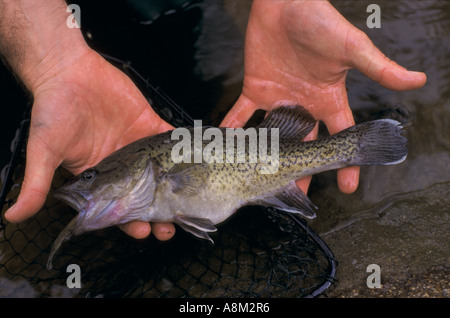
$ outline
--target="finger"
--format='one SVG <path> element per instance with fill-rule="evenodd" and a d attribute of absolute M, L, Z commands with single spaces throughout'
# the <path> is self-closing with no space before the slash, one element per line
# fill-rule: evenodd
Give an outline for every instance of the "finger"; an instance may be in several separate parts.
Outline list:
<path fill-rule="evenodd" d="M 331 135 L 335 134 L 345 129 L 354 125 L 355 124 L 352 112 L 350 108 L 347 106 L 340 109 L 340 110 L 332 114 L 330 114 L 326 117 L 322 119 Z"/>
<path fill-rule="evenodd" d="M 138 221 L 134 221 L 128 223 L 122 224 L 118 226 L 121 230 L 130 236 L 136 239 L 142 239 L 146 237 L 150 234 L 151 230 L 151 226 L 148 222 Z"/>
<path fill-rule="evenodd" d="M 153 235 L 159 240 L 162 241 L 166 241 L 170 239 L 174 236 L 175 232 L 175 227 L 173 223 L 153 223 L 152 226 L 153 231 Z"/>
<path fill-rule="evenodd" d="M 309 186 L 312 179 L 312 176 L 309 176 L 298 180 L 296 180 L 296 184 L 303 192 L 303 193 L 307 194 L 308 192 Z"/>
<path fill-rule="evenodd" d="M 326 125 L 328 129 L 330 134 L 334 134 L 355 124 L 352 113 L 348 106 L 342 109 L 338 112 L 329 116 L 323 120 Z M 337 180 L 340 191 L 347 194 L 352 193 L 357 189 L 359 181 L 359 177 L 360 167 L 349 167 L 338 170 L 337 175 Z"/>
<path fill-rule="evenodd" d="M 222 127 L 227 127 L 232 128 L 243 127 L 247 122 L 256 110 L 257 108 L 255 104 L 243 95 L 241 95 L 235 104 L 227 114 L 224 119 L 220 125 Z"/>
<path fill-rule="evenodd" d="M 364 74 L 384 87 L 394 90 L 408 90 L 420 88 L 425 84 L 427 79 L 425 73 L 421 72 L 410 71 L 399 65 L 385 56 L 371 41 L 362 31 L 357 30 L 355 35 L 356 41 L 349 41 L 349 48 L 351 59 L 350 59 L 352 66 L 359 70 Z"/>
<path fill-rule="evenodd" d="M 338 186 L 341 192 L 348 194 L 355 192 L 357 188 L 359 183 L 360 167 L 356 166 L 351 167 L 343 168 L 337 171 L 337 174 Z"/>
<path fill-rule="evenodd" d="M 25 174 L 20 193 L 16 202 L 5 214 L 5 218 L 9 221 L 14 223 L 21 222 L 38 212 L 44 204 L 48 193 L 50 189 L 55 170 L 60 164 L 47 148 L 34 137 L 31 134 L 27 148 L 27 153 Z"/>

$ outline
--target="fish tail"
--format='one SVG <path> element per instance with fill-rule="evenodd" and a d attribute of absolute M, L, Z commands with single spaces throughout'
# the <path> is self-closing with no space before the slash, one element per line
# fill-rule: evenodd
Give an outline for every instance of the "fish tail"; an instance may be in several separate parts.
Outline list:
<path fill-rule="evenodd" d="M 407 156 L 407 141 L 406 137 L 402 136 L 402 127 L 400 123 L 394 120 L 388 119 L 382 119 L 364 123 L 349 128 L 345 131 L 356 135 L 357 137 L 358 150 L 353 158 L 351 163 L 354 165 L 391 165 L 403 162 Z"/>

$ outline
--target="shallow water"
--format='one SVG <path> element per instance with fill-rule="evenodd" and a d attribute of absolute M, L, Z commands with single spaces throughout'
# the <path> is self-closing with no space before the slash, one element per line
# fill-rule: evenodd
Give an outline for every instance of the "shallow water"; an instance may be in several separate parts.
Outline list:
<path fill-rule="evenodd" d="M 373 41 L 387 56 L 408 69 L 422 71 L 427 74 L 427 84 L 419 90 L 404 92 L 395 92 L 384 88 L 373 82 L 357 71 L 352 70 L 349 74 L 347 82 L 350 104 L 355 113 L 356 121 L 384 117 L 397 119 L 404 124 L 408 141 L 409 156 L 405 163 L 393 166 L 372 166 L 363 168 L 360 186 L 357 193 L 352 196 L 358 196 L 358 200 L 345 196 L 347 202 L 358 201 L 357 205 L 353 208 L 351 203 L 346 209 L 356 211 L 384 206 L 391 201 L 403 200 L 408 194 L 423 190 L 435 185 L 450 182 L 450 128 L 449 124 L 450 104 L 449 86 L 450 82 L 450 61 L 447 56 L 450 51 L 450 3 L 446 1 L 388 1 L 379 3 L 382 10 L 382 27 L 378 29 L 367 29 L 361 11 L 371 2 L 337 1 L 335 5 L 345 17 L 368 34 Z"/>
<path fill-rule="evenodd" d="M 340 262 L 339 275 L 342 281 L 329 296 L 427 297 L 447 297 L 450 280 L 449 262 L 450 258 L 449 240 L 450 184 L 450 58 L 450 1 L 392 1 L 378 2 L 382 11 L 382 24 L 380 29 L 368 29 L 365 25 L 364 9 L 370 1 L 335 1 L 335 5 L 345 17 L 369 35 L 372 40 L 387 56 L 408 69 L 422 71 L 427 74 L 427 84 L 419 90 L 404 92 L 389 91 L 372 82 L 357 71 L 351 71 L 348 76 L 349 100 L 357 121 L 380 117 L 395 118 L 404 124 L 408 141 L 409 156 L 403 164 L 392 166 L 374 166 L 362 168 L 360 185 L 356 193 L 351 195 L 340 195 L 334 184 L 334 175 L 320 176 L 315 188 L 311 189 L 311 196 L 323 213 L 313 223 L 313 227 L 319 231 L 335 253 Z M 366 287 L 366 268 L 371 262 L 381 266 L 383 288 L 373 290 Z M 435 271 L 440 273 L 433 281 L 428 274 Z M 424 280 L 429 288 L 420 285 Z"/>
<path fill-rule="evenodd" d="M 450 173 L 450 1 L 399 1 L 377 1 L 381 8 L 381 29 L 370 29 L 366 26 L 367 6 L 375 1 L 331 1 L 334 6 L 353 24 L 368 34 L 371 39 L 387 56 L 408 69 L 426 72 L 428 80 L 426 86 L 416 91 L 396 92 L 383 88 L 354 69 L 349 72 L 347 82 L 349 101 L 357 122 L 380 118 L 393 118 L 403 122 L 408 140 L 409 158 L 401 165 L 362 167 L 360 185 L 355 194 L 343 195 L 337 188 L 335 171 L 314 176 L 309 193 L 310 198 L 319 208 L 318 217 L 308 223 L 326 239 L 339 263 L 337 276 L 339 280 L 327 295 L 331 297 L 372 296 L 427 296 L 417 289 L 425 280 L 428 296 L 448 297 L 450 251 L 449 247 Z M 242 82 L 243 37 L 250 1 L 224 1 L 224 10 L 215 2 L 148 24 L 144 17 L 128 28 L 112 26 L 109 33 L 101 31 L 102 23 L 92 23 L 87 17 L 85 31 L 93 34 L 92 45 L 112 55 L 133 61 L 133 65 L 145 74 L 151 74 L 151 80 L 156 83 L 195 118 L 201 118 L 217 125 L 239 94 Z M 367 266 L 374 263 L 381 266 L 383 288 L 373 290 L 366 287 Z M 8 281 L 0 275 L 0 286 L 22 291 L 24 296 L 39 295 L 38 291 L 25 280 Z M 148 43 L 136 38 L 121 39 L 128 30 L 150 34 L 157 40 Z M 70 296 L 62 286 L 63 282 L 46 292 L 52 296 Z M 16 247 L 24 258 L 33 257 L 33 249 L 24 245 Z M 176 29 L 177 23 L 197 27 L 194 32 Z M 203 11 L 204 17 L 203 29 L 195 22 Z M 39 235 L 43 232 L 37 231 L 31 236 L 39 248 Z M 162 45 L 161 50 L 154 50 L 154 42 Z M 207 112 L 202 105 L 211 105 Z M 155 35 L 164 30 L 165 36 Z M 105 252 L 105 260 L 112 256 Z M 4 262 L 4 252 L 0 258 Z"/>

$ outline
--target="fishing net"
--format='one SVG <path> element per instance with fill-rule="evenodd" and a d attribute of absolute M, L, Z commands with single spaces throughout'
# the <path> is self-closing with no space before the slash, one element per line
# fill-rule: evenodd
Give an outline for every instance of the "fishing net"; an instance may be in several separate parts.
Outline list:
<path fill-rule="evenodd" d="M 53 262 L 53 269 L 47 271 L 46 264 L 50 249 L 57 235 L 75 215 L 75 211 L 52 197 L 52 191 L 71 175 L 62 168 L 56 171 L 51 191 L 45 205 L 39 213 L 21 224 L 8 223 L 2 215 L 17 198 L 23 177 L 29 113 L 26 113 L 13 142 L 13 150 L 11 162 L 3 171 L 0 202 L 2 209 L 0 228 L 0 297 L 206 297 L 315 297 L 325 292 L 335 280 L 336 262 L 331 251 L 303 219 L 270 208 L 250 207 L 241 210 L 219 227 L 217 232 L 211 235 L 215 243 L 200 240 L 179 229 L 174 238 L 167 242 L 160 242 L 152 236 L 143 240 L 132 239 L 115 227 L 88 233 L 71 239 L 63 245 Z M 192 125 L 192 118 L 165 94 L 134 70 L 129 63 L 104 55 L 111 62 L 124 70 L 141 89 L 157 112 L 174 126 Z M 81 274 L 81 288 L 67 288 L 67 279 L 70 274 L 67 270 L 70 264 L 78 264 Z"/>

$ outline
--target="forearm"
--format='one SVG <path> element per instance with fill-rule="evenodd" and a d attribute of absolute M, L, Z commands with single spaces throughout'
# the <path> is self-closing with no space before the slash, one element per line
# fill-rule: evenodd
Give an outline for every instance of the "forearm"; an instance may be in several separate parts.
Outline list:
<path fill-rule="evenodd" d="M 66 23 L 68 17 L 67 4 L 62 0 L 47 0 L 43 1 L 31 0 L 0 0 L 0 53 L 11 68 L 20 78 L 28 89 L 32 92 L 44 81 L 49 78 L 61 67 L 85 52 L 87 47 L 79 29 L 75 28 L 69 28 Z"/>

